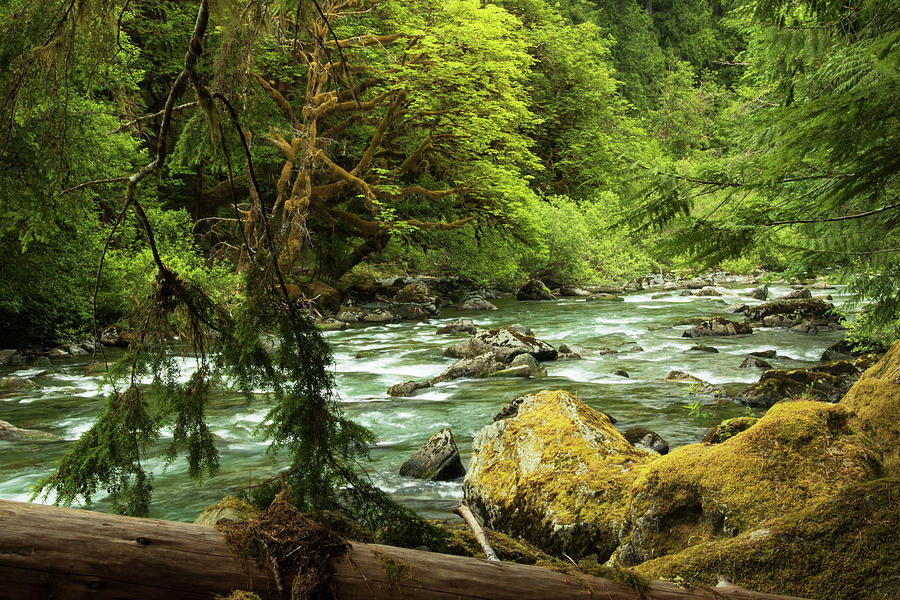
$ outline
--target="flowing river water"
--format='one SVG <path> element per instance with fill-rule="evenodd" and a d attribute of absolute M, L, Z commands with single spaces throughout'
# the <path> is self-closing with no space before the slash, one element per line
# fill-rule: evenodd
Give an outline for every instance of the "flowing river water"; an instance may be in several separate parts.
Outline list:
<path fill-rule="evenodd" d="M 470 313 L 448 308 L 429 322 L 358 326 L 325 334 L 333 349 L 338 392 L 344 409 L 351 418 L 371 429 L 379 438 L 364 466 L 374 483 L 428 518 L 451 518 L 451 509 L 462 496 L 462 482 L 426 482 L 398 476 L 398 468 L 423 443 L 443 426 L 451 428 L 465 464 L 469 463 L 473 437 L 509 401 L 520 395 L 545 389 L 565 389 L 586 403 L 615 417 L 620 431 L 637 425 L 657 432 L 673 447 L 699 441 L 707 428 L 722 419 L 744 414 L 746 408 L 729 400 L 701 399 L 708 416 L 704 421 L 693 418 L 684 404 L 694 400 L 687 385 L 664 381 L 669 370 L 681 370 L 735 392 L 758 380 L 763 369 L 737 367 L 749 352 L 774 349 L 778 356 L 767 360 L 776 368 L 796 368 L 816 364 L 825 348 L 842 338 L 841 331 L 807 335 L 780 329 L 761 328 L 746 336 L 691 339 L 680 337 L 686 326 L 672 326 L 685 317 L 722 315 L 737 320 L 743 315 L 728 315 L 735 304 L 759 304 L 748 296 L 753 286 L 719 288 L 723 297 L 680 296 L 678 290 L 658 299 L 659 290 L 626 295 L 624 302 L 585 302 L 582 298 L 545 302 L 519 302 L 512 298 L 496 299 L 497 311 Z M 14 375 L 33 379 L 39 389 L 0 397 L 0 418 L 22 428 L 37 429 L 57 434 L 64 442 L 0 441 L 0 499 L 27 500 L 36 481 L 49 474 L 70 443 L 87 430 L 104 404 L 101 375 L 84 375 L 91 357 L 53 359 L 53 367 L 0 367 L 0 376 Z M 221 474 L 198 485 L 189 478 L 184 460 L 165 467 L 161 458 L 151 458 L 144 464 L 155 472 L 152 517 L 192 521 L 204 507 L 267 476 L 288 459 L 266 455 L 267 444 L 255 431 L 268 409 L 259 397 L 248 402 L 242 394 L 218 391 L 207 413 L 221 456 Z M 519 323 L 534 330 L 535 336 L 557 347 L 563 342 L 585 349 L 584 359 L 544 363 L 549 376 L 535 379 L 506 378 L 458 380 L 437 385 L 411 398 L 390 398 L 386 389 L 397 382 L 433 378 L 456 360 L 443 355 L 443 349 L 464 337 L 435 334 L 439 326 L 457 318 L 471 318 L 479 327 L 501 327 Z M 718 353 L 685 351 L 698 342 L 718 348 Z M 786 285 L 771 285 L 769 297 L 778 297 L 791 290 Z M 833 290 L 814 292 L 814 296 L 832 293 L 839 307 L 843 298 Z M 94 507 L 107 509 L 101 495 Z M 624 369 L 630 377 L 612 374 Z M 619 352 L 605 355 L 605 347 Z M 645 351 L 630 351 L 637 344 Z"/>

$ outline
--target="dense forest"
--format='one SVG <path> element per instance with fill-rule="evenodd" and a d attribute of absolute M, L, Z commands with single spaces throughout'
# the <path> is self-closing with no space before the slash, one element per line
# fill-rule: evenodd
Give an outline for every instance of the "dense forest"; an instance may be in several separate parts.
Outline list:
<path fill-rule="evenodd" d="M 104 411 L 39 488 L 60 502 L 87 501 L 105 491 L 118 513 L 146 515 L 153 489 L 141 457 L 159 442 L 161 427 L 172 431 L 166 457 L 185 456 L 198 480 L 216 474 L 220 460 L 204 414 L 211 387 L 225 377 L 248 394 L 265 388 L 272 398 L 263 432 L 291 465 L 252 492 L 263 505 L 286 485 L 301 509 L 336 508 L 387 524 L 381 542 L 433 543 L 438 533 L 409 510 L 396 505 L 353 466 L 373 441 L 372 434 L 343 415 L 335 390 L 328 348 L 316 323 L 325 293 L 354 278 L 416 274 L 512 289 L 535 277 L 552 286 L 634 281 L 650 273 L 696 274 L 712 267 L 742 274 L 760 270 L 788 278 L 826 273 L 847 285 L 858 315 L 848 334 L 859 348 L 885 348 L 900 337 L 900 4 L 895 0 L 639 0 L 426 0 L 224 0 L 176 1 L 13 0 L 0 6 L 0 339 L 4 348 L 39 348 L 114 331 L 128 333 L 129 351 L 109 375 L 113 387 Z M 173 339 L 190 346 L 199 366 L 186 382 L 169 351 Z"/>

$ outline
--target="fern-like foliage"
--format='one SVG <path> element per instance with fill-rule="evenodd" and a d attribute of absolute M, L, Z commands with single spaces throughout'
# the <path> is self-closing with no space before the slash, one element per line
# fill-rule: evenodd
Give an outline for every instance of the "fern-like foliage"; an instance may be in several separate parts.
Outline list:
<path fill-rule="evenodd" d="M 643 173 L 645 196 L 629 219 L 634 224 L 673 230 L 663 253 L 684 254 L 708 264 L 755 249 L 776 247 L 789 259 L 793 272 L 807 272 L 838 267 L 849 278 L 856 302 L 871 303 L 865 312 L 867 335 L 896 337 L 897 304 L 891 291 L 900 285 L 894 266 L 900 258 L 900 197 L 897 178 L 900 171 L 900 28 L 900 2 L 809 0 L 798 2 L 768 0 L 737 5 L 732 17 L 742 25 L 751 43 L 744 57 L 750 66 L 745 77 L 745 100 L 733 112 L 735 137 L 727 151 L 691 163 Z"/>

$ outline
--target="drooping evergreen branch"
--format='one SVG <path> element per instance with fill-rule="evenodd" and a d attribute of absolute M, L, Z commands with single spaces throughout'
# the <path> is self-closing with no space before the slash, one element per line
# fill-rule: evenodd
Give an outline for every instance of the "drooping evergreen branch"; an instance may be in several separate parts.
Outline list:
<path fill-rule="evenodd" d="M 774 226 L 798 224 L 809 224 L 835 222 L 852 220 L 864 218 L 900 207 L 900 203 L 895 203 L 872 210 L 854 214 L 835 217 L 830 217 L 814 219 L 799 219 L 779 221 L 772 221 L 763 224 L 767 226 Z"/>

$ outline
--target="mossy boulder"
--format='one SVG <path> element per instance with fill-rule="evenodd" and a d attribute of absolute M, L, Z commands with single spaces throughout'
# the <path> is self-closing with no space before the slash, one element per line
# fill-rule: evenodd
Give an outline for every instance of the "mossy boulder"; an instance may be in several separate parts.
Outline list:
<path fill-rule="evenodd" d="M 487 526 L 523 538 L 550 553 L 580 557 L 595 554 L 605 561 L 618 544 L 617 533 L 623 525 L 630 487 L 637 475 L 652 460 L 650 454 L 631 445 L 615 428 L 607 416 L 587 406 L 565 391 L 544 391 L 521 398 L 514 415 L 494 422 L 477 434 L 473 443 L 473 456 L 464 484 L 464 493 L 470 505 L 479 511 Z"/>
<path fill-rule="evenodd" d="M 537 279 L 532 279 L 525 283 L 522 287 L 517 290 L 516 295 L 517 299 L 521 301 L 533 301 L 556 300 L 548 287 L 541 281 Z"/>
<path fill-rule="evenodd" d="M 766 408 L 786 398 L 801 397 L 836 403 L 850 388 L 862 372 L 852 363 L 845 361 L 836 362 L 804 369 L 789 370 L 773 369 L 765 371 L 758 382 L 745 389 L 739 396 L 740 402 L 749 406 Z"/>
<path fill-rule="evenodd" d="M 319 280 L 310 282 L 306 286 L 306 295 L 319 306 L 332 313 L 336 312 L 340 309 L 342 300 L 340 292 L 333 287 Z"/>
<path fill-rule="evenodd" d="M 646 562 L 636 567 L 636 571 L 646 576 L 681 581 L 688 585 L 715 585 L 720 575 L 740 587 L 761 592 L 825 600 L 900 599 L 900 538 L 897 534 L 900 521 L 900 479 L 893 478 L 852 485 L 826 498 L 761 524 L 733 539 L 697 544 L 681 552 Z"/>
<path fill-rule="evenodd" d="M 419 303 L 417 304 L 433 303 L 436 301 L 436 297 L 425 282 L 416 281 L 408 284 L 401 288 L 394 297 L 394 301 L 400 303 Z"/>
<path fill-rule="evenodd" d="M 871 438 L 880 448 L 884 454 L 885 470 L 893 476 L 900 476 L 900 342 L 898 342 L 875 364 L 866 370 L 839 403 L 855 412 L 850 423 Z"/>
<path fill-rule="evenodd" d="M 754 426 L 717 445 L 694 444 L 678 448 L 650 464 L 636 480 L 621 544 L 613 558 L 626 565 L 638 564 L 653 558 L 674 553 L 699 543 L 729 538 L 758 527 L 762 522 L 831 496 L 844 487 L 881 476 L 882 466 L 878 451 L 868 440 L 851 429 L 848 423 L 852 413 L 842 406 L 815 402 L 796 401 L 778 403 Z"/>

